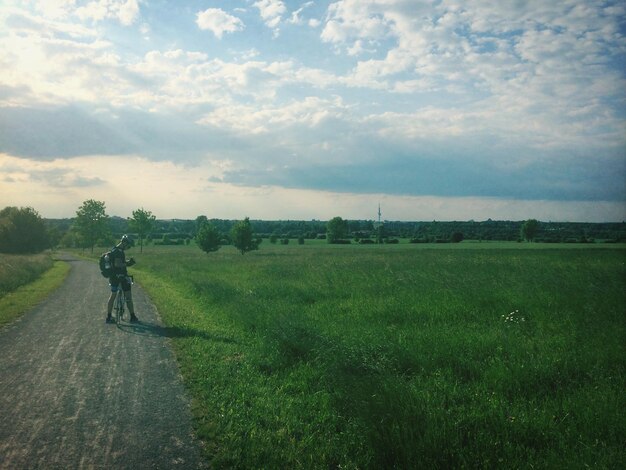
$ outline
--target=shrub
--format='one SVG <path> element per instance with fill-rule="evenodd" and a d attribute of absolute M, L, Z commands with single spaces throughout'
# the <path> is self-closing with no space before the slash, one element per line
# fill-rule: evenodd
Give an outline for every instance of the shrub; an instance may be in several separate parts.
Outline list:
<path fill-rule="evenodd" d="M 28 253 L 37 253 L 42 251 L 48 247 L 48 238 L 46 228 L 43 220 L 35 210 L 29 207 L 23 208 L 11 207 L 7 207 L 0 212 L 0 252 L 21 254 Z"/>

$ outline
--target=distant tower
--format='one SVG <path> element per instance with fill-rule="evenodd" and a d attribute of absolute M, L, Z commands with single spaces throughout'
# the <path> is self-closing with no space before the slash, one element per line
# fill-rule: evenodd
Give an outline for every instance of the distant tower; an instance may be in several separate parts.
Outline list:
<path fill-rule="evenodd" d="M 381 218 L 382 215 L 381 210 L 380 204 L 379 202 L 378 209 L 378 221 L 375 226 L 376 237 L 376 241 L 379 245 L 383 243 L 384 233 L 383 224 Z"/>

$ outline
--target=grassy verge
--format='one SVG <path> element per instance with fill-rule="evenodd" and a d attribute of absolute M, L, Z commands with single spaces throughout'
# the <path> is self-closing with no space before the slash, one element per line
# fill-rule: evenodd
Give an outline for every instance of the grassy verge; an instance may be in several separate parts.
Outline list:
<path fill-rule="evenodd" d="M 520 248 L 430 249 L 419 247 L 302 247 L 270 247 L 242 256 L 227 248 L 206 256 L 196 248 L 152 249 L 137 257 L 138 281 L 147 288 L 169 328 L 185 380 L 193 395 L 197 431 L 208 443 L 208 455 L 216 468 L 401 468 L 498 467 L 623 468 L 624 464 L 626 381 L 625 269 L 623 249 Z"/>
<path fill-rule="evenodd" d="M 12 256 L 10 267 L 5 263 L 0 273 L 0 285 L 6 286 L 11 284 L 12 288 L 10 292 L 4 292 L 0 297 L 0 326 L 7 324 L 43 300 L 54 290 L 61 285 L 69 271 L 69 264 L 59 261 L 53 261 L 48 257 L 49 265 L 46 271 L 40 267 L 48 266 L 48 262 L 37 258 L 34 262 L 39 267 L 33 267 L 33 257 L 22 257 Z M 20 279 L 22 285 L 16 286 L 16 279 Z M 7 260 L 6 256 L 1 254 L 3 262 Z"/>

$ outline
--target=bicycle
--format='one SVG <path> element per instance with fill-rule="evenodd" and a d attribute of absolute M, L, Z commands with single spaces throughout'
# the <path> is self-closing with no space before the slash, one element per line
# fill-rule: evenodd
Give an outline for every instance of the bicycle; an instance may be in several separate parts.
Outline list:
<path fill-rule="evenodd" d="M 126 302 L 125 295 L 124 291 L 122 287 L 122 282 L 119 283 L 116 297 L 114 305 L 115 315 L 115 323 L 119 326 L 124 319 L 125 308 Z M 128 283 L 132 285 L 134 282 L 133 276 L 125 276 Z"/>

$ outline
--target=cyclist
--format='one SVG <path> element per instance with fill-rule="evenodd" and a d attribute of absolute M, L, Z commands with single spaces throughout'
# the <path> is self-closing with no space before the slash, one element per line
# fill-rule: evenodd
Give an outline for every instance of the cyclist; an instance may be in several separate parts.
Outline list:
<path fill-rule="evenodd" d="M 125 256 L 125 250 L 132 246 L 132 241 L 127 235 L 123 235 L 120 241 L 110 252 L 109 257 L 111 265 L 112 273 L 108 280 L 111 287 L 111 294 L 108 301 L 106 323 L 113 323 L 112 312 L 117 292 L 121 288 L 124 292 L 126 301 L 130 315 L 130 321 L 135 323 L 139 321 L 134 311 L 131 290 L 131 285 L 128 279 L 127 267 L 134 265 L 135 261 L 132 257 L 127 260 Z"/>

